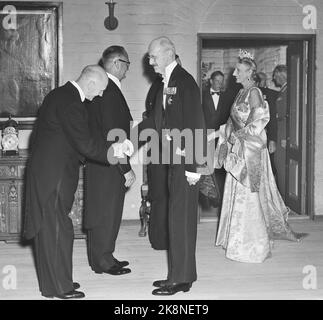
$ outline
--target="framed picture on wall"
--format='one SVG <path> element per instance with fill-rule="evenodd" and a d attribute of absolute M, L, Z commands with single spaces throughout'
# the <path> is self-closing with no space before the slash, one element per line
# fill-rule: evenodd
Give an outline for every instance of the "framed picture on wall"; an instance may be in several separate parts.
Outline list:
<path fill-rule="evenodd" d="M 59 85 L 60 78 L 61 52 L 61 32 L 62 4 L 57 2 L 9 2 L 0 2 L 0 118 L 5 118 L 10 115 L 15 118 L 26 123 L 30 123 L 37 115 L 38 110 L 44 98 L 48 92 Z"/>

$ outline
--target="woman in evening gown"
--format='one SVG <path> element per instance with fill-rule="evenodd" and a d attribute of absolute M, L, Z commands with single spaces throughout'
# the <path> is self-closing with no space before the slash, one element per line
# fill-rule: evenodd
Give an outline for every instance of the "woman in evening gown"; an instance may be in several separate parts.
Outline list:
<path fill-rule="evenodd" d="M 270 256 L 273 239 L 284 239 L 292 241 L 298 241 L 307 234 L 302 234 L 293 232 L 287 222 L 289 210 L 285 205 L 277 188 L 272 171 L 267 145 L 265 127 L 269 120 L 269 109 L 268 104 L 264 99 L 261 92 L 256 86 L 253 78 L 256 72 L 256 65 L 251 54 L 245 51 L 240 51 L 239 59 L 234 74 L 237 80 L 243 87 L 239 92 L 231 109 L 230 116 L 226 124 L 222 126 L 217 133 L 219 140 L 215 154 L 216 167 L 224 166 L 227 171 L 221 212 L 216 241 L 216 245 L 224 247 L 227 258 L 241 262 L 260 263 Z"/>

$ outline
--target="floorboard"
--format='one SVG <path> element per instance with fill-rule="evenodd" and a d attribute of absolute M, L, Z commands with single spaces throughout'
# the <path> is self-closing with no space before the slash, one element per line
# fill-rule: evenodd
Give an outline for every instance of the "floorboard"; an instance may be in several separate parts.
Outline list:
<path fill-rule="evenodd" d="M 300 219 L 293 219 L 290 224 L 295 231 L 310 233 L 301 243 L 282 241 L 276 241 L 272 257 L 261 264 L 249 264 L 236 262 L 226 259 L 222 248 L 214 246 L 216 221 L 202 221 L 198 226 L 197 257 L 198 281 L 194 283 L 190 292 L 177 294 L 169 297 L 156 297 L 151 294 L 153 281 L 157 279 L 165 279 L 167 272 L 165 251 L 155 251 L 150 247 L 147 237 L 138 237 L 139 222 L 131 223 L 122 223 L 116 247 L 115 256 L 121 260 L 126 259 L 130 261 L 131 273 L 123 276 L 101 275 L 93 273 L 88 266 L 85 239 L 75 240 L 73 257 L 74 269 L 74 281 L 81 283 L 81 289 L 86 293 L 86 299 L 133 300 L 163 300 L 180 299 L 189 300 L 258 299 L 262 300 L 273 299 L 323 299 L 323 220 L 316 221 Z M 8 244 L 0 242 L 0 299 L 10 300 L 43 299 L 40 295 L 30 247 L 22 247 L 17 244 Z M 305 266 L 311 266 L 316 272 L 316 289 L 304 289 L 303 284 L 304 278 L 309 275 L 304 273 Z M 7 281 L 7 266 L 14 266 L 17 273 L 17 289 L 5 289 Z"/>

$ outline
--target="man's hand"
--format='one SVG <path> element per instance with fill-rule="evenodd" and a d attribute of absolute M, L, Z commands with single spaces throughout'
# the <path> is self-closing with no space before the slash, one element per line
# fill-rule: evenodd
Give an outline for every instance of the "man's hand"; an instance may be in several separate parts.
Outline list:
<path fill-rule="evenodd" d="M 276 150 L 276 143 L 275 141 L 271 141 L 270 139 L 268 146 L 268 150 L 270 154 L 274 153 Z"/>
<path fill-rule="evenodd" d="M 125 182 L 125 186 L 128 188 L 135 182 L 136 178 L 135 174 L 133 170 L 130 170 L 130 171 L 124 174 L 125 180 L 126 180 Z"/>

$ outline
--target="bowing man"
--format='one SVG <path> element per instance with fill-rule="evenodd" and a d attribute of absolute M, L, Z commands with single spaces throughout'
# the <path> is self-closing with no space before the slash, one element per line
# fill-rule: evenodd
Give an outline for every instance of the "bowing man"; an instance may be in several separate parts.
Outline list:
<path fill-rule="evenodd" d="M 114 156 L 123 157 L 123 144 L 109 144 L 100 140 L 96 140 L 91 137 L 88 125 L 87 111 L 84 102 L 85 98 L 91 101 L 97 94 L 101 96 L 108 83 L 108 78 L 104 70 L 98 66 L 86 66 L 76 81 L 69 81 L 64 85 L 51 91 L 45 98 L 39 110 L 39 114 L 34 129 L 31 144 L 31 154 L 27 168 L 26 193 L 26 203 L 24 233 L 25 239 L 33 239 L 35 247 L 35 258 L 40 290 L 42 295 L 48 298 L 58 297 L 62 299 L 81 298 L 85 296 L 83 292 L 75 290 L 81 286 L 72 280 L 72 257 L 74 233 L 72 222 L 68 215 L 72 208 L 79 177 L 79 166 L 87 157 L 102 163 L 106 163 L 117 160 Z"/>

